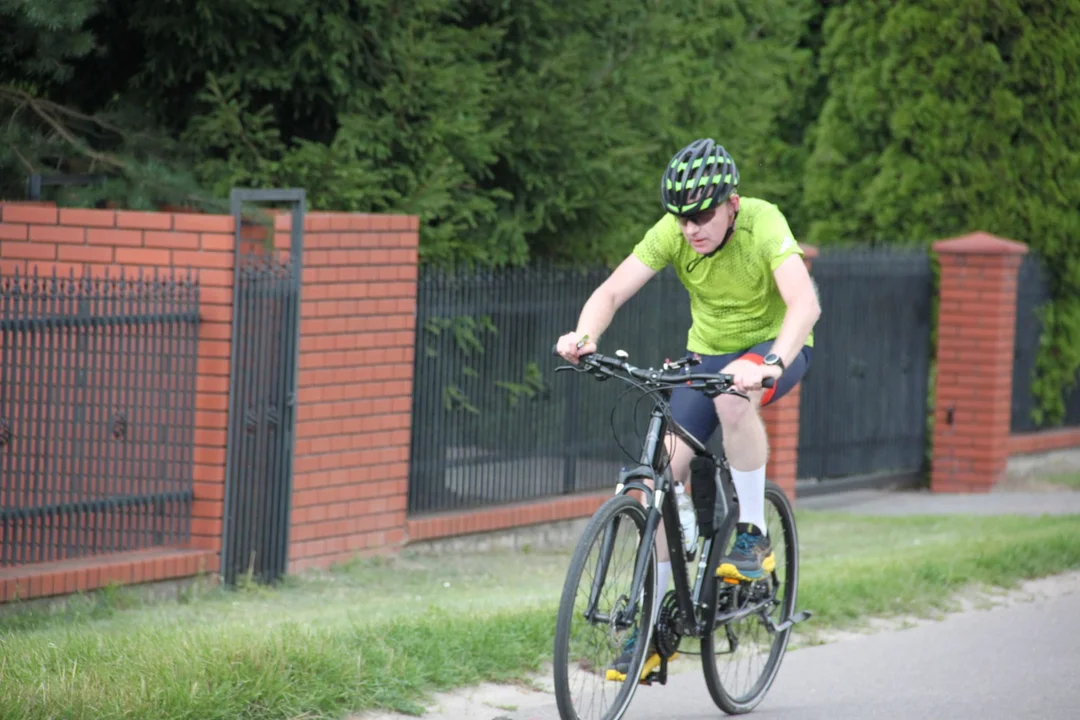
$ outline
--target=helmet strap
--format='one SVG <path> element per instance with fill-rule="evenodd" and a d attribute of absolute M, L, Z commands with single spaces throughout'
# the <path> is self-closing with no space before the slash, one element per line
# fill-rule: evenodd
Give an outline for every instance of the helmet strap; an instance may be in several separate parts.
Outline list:
<path fill-rule="evenodd" d="M 721 250 L 727 243 L 733 234 L 735 229 L 735 225 L 738 213 L 736 209 L 724 237 L 714 250 L 704 255 L 700 255 L 689 262 L 686 269 L 687 273 L 692 272 L 694 268 L 704 260 L 713 256 Z"/>
<path fill-rule="evenodd" d="M 714 253 L 723 248 L 733 234 L 739 210 L 736 210 L 733 215 L 731 221 L 723 239 L 718 246 L 713 252 Z"/>

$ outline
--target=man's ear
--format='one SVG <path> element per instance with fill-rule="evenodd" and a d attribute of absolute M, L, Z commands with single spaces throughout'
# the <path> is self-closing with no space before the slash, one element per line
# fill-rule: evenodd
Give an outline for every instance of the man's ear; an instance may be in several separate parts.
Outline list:
<path fill-rule="evenodd" d="M 737 193 L 732 193 L 729 198 L 729 199 L 732 204 L 733 209 L 736 213 L 739 209 L 740 198 Z"/>

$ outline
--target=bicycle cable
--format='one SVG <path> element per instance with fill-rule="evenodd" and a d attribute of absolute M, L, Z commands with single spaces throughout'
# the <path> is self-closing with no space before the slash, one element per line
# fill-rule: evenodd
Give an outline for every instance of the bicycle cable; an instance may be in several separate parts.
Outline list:
<path fill-rule="evenodd" d="M 670 425 L 674 422 L 670 410 L 670 403 L 659 394 L 664 389 L 660 387 L 651 388 L 647 385 L 632 378 L 620 376 L 618 377 L 628 384 L 620 393 L 612 404 L 610 415 L 610 425 L 615 442 L 627 457 L 633 462 L 637 462 L 640 458 L 633 456 L 620 441 L 615 424 L 615 412 L 622 397 L 632 389 L 637 389 L 642 391 L 633 407 L 632 414 L 635 418 L 639 405 L 643 399 L 654 396 L 657 403 L 661 404 L 666 425 Z M 664 446 L 662 456 L 666 464 L 656 470 L 661 474 L 665 473 L 670 466 L 671 459 L 669 454 Z M 664 438 L 659 441 L 663 444 Z"/>

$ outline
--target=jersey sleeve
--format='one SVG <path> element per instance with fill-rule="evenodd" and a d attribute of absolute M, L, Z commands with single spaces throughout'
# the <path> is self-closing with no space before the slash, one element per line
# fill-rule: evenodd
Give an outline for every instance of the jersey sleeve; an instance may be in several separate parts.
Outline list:
<path fill-rule="evenodd" d="M 672 229 L 675 233 L 679 232 L 677 227 L 671 227 L 670 216 L 666 216 L 647 231 L 642 239 L 633 249 L 633 255 L 649 267 L 658 272 L 662 270 L 674 260 L 678 238 L 672 236 Z"/>
<path fill-rule="evenodd" d="M 804 252 L 796 241 L 784 215 L 778 208 L 771 207 L 758 221 L 755 233 L 760 239 L 760 247 L 771 271 L 775 271 L 786 259 L 793 255 L 804 256 Z"/>

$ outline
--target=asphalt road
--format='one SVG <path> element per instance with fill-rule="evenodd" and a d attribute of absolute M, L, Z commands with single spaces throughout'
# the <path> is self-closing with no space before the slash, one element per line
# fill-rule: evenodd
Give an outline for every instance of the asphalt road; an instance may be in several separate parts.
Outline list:
<path fill-rule="evenodd" d="M 867 635 L 789 653 L 769 694 L 752 716 L 756 717 L 843 720 L 909 720 L 915 718 L 976 718 L 983 720 L 1026 718 L 1080 719 L 1080 595 L 1072 594 L 1013 607 L 959 614 L 940 621 L 905 630 Z M 682 672 L 673 683 L 656 692 L 640 692 L 625 717 L 629 720 L 636 718 L 715 718 L 717 714 L 699 675 Z"/>
<path fill-rule="evenodd" d="M 910 628 L 849 637 L 830 644 L 798 649 L 787 654 L 778 677 L 767 697 L 748 718 L 816 720 L 1008 719 L 1029 718 L 1048 720 L 1080 718 L 1080 584 L 1074 580 L 1069 592 L 989 609 L 966 611 Z M 641 687 L 625 716 L 626 720 L 705 720 L 724 716 L 712 702 L 697 665 L 671 676 L 666 686 Z M 509 720 L 559 720 L 553 701 L 542 701 L 536 696 L 528 706 L 498 715 Z M 684 661 L 697 664 L 697 657 Z"/>

